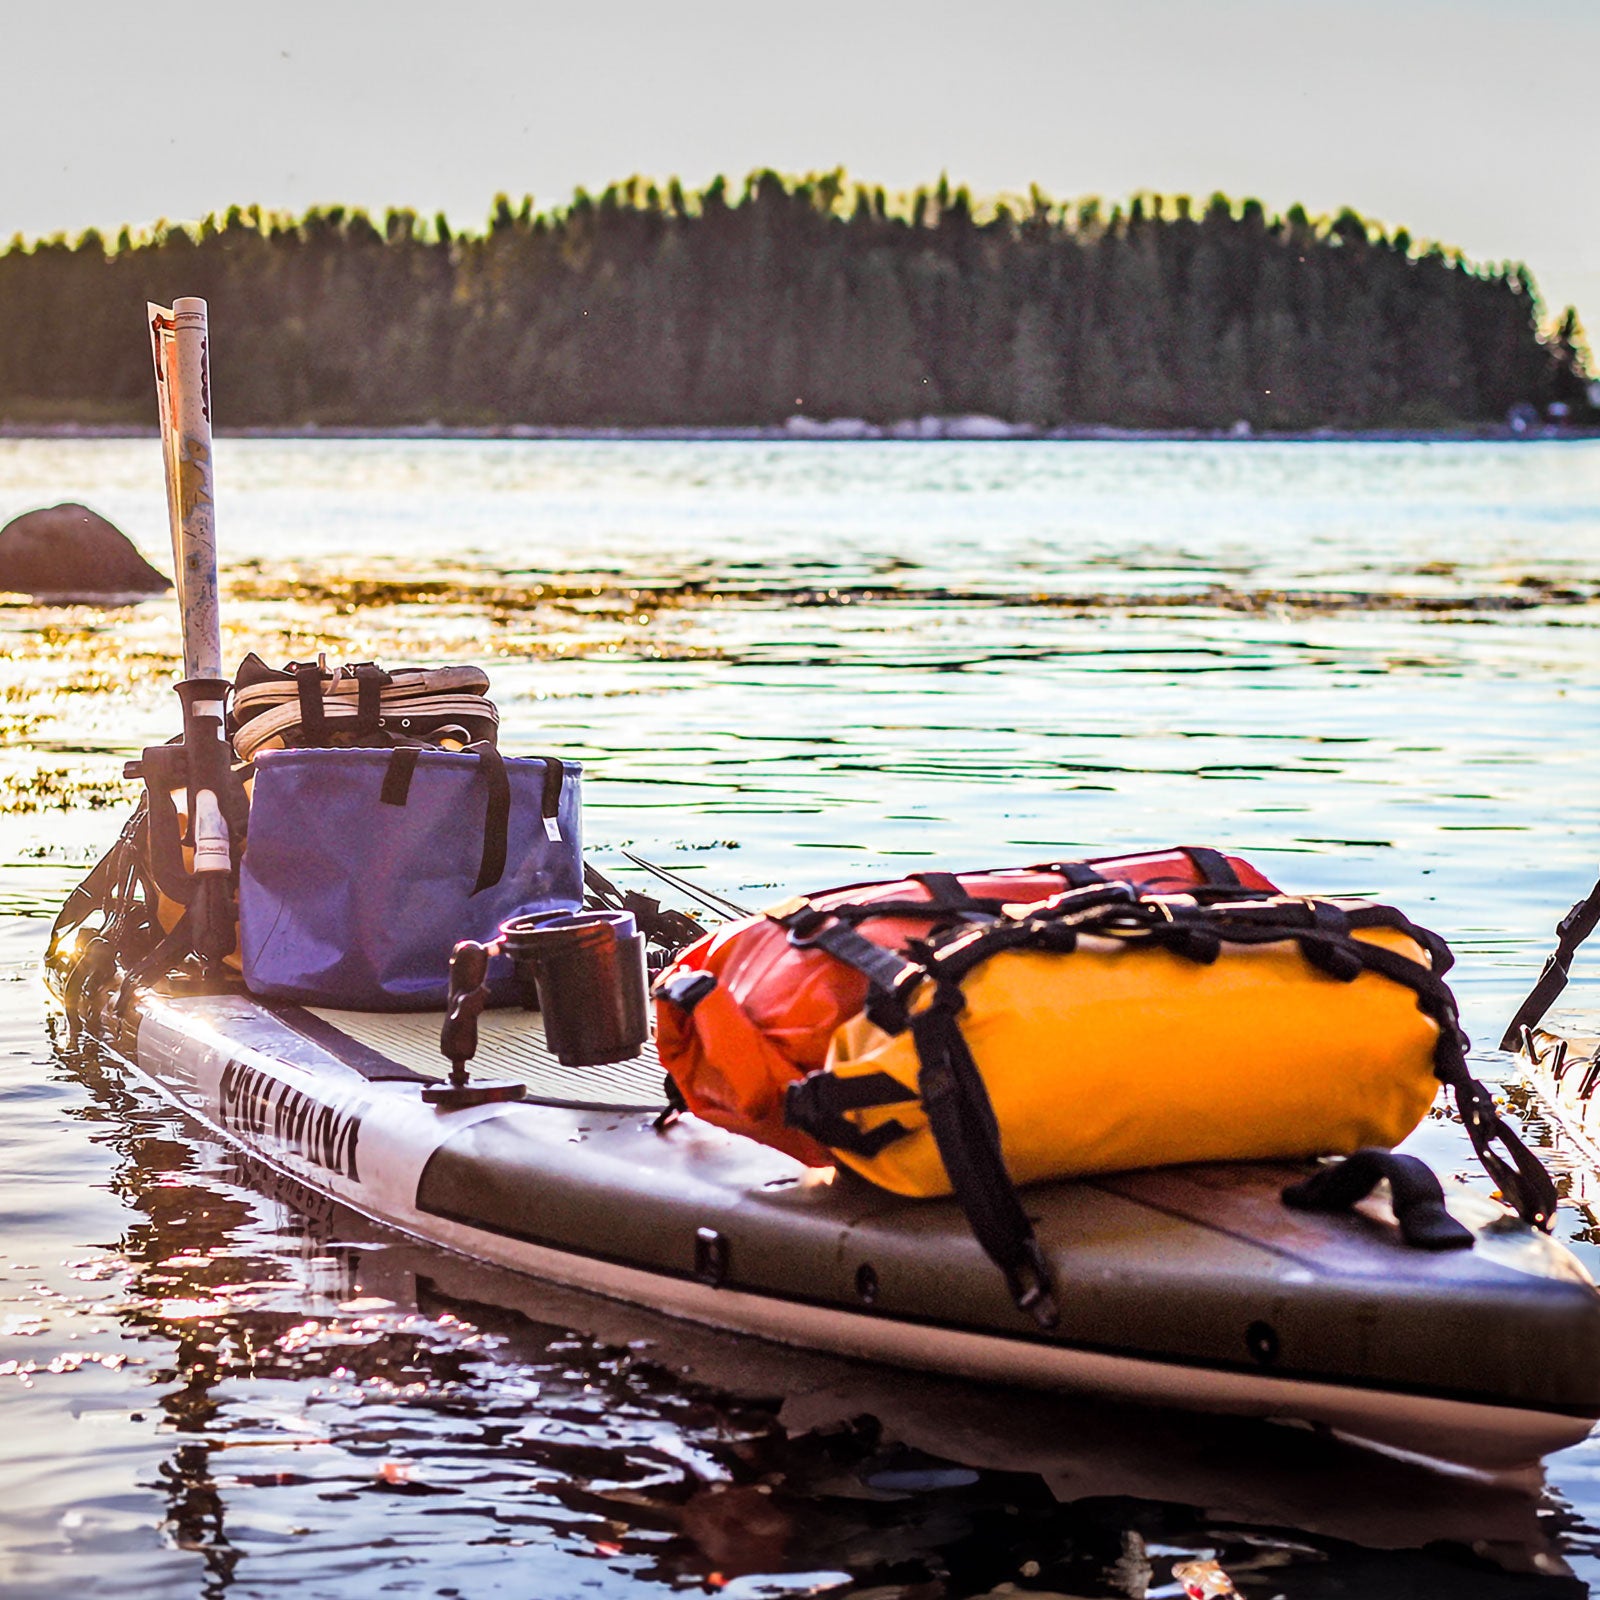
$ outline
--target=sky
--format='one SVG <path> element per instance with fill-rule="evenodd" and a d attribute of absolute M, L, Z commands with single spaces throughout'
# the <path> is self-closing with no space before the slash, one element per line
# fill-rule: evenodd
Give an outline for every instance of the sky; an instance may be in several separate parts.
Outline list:
<path fill-rule="evenodd" d="M 1301 201 L 1315 214 L 1346 206 L 1482 261 L 1526 261 L 1552 311 L 1574 302 L 1600 343 L 1600 0 L 984 0 L 811 0 L 797 7 L 728 0 L 436 1 L 284 0 L 194 8 L 149 8 L 92 0 L 0 1 L 0 238 L 194 218 L 239 202 L 299 212 L 314 202 L 408 207 L 477 228 L 499 190 L 549 205 L 635 172 L 699 183 L 768 166 L 795 173 L 845 166 L 854 178 L 904 191 L 948 173 L 979 195 L 1023 192 L 1034 182 L 1061 198 L 1153 192 L 1257 196 L 1273 211 Z"/>

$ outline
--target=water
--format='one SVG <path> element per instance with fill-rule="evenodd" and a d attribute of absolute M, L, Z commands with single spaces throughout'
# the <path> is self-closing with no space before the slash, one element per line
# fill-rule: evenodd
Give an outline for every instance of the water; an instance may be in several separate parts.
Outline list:
<path fill-rule="evenodd" d="M 508 749 L 564 751 L 585 761 L 591 853 L 609 871 L 628 846 L 742 902 L 924 866 L 997 863 L 1172 841 L 1227 843 L 1294 889 L 1382 894 L 1451 938 L 1468 1028 L 1488 1044 L 1539 964 L 1553 919 L 1592 882 L 1600 828 L 1591 802 L 1600 689 L 1600 447 L 1592 445 L 808 444 L 223 441 L 217 450 L 229 655 L 482 659 L 491 671 Z M 524 1283 L 404 1243 L 276 1185 L 98 1062 L 54 1043 L 33 969 L 48 917 L 131 803 L 121 762 L 172 731 L 175 627 L 164 602 L 114 612 L 0 606 L 0 1418 L 0 1591 L 8 1595 L 393 1595 L 831 1594 L 933 1600 L 1024 1591 L 1078 1595 L 1172 1595 L 1174 1563 L 1215 1557 L 1247 1595 L 1571 1596 L 1600 1581 L 1600 1448 L 1579 1446 L 1519 1485 L 1466 1484 L 1281 1429 L 991 1395 L 753 1347 Z M 0 518 L 66 497 L 88 501 L 155 554 L 166 542 L 158 448 L 150 441 L 0 441 Z M 1458 1134 L 1435 1124 L 1429 1146 L 1452 1171 L 1470 1165 Z M 1570 1210 L 1563 1226 L 1596 1271 L 1595 1219 Z"/>

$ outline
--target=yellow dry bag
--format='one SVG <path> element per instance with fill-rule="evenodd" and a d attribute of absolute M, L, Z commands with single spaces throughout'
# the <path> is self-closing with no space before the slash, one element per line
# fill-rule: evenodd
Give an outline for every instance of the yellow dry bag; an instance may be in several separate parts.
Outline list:
<path fill-rule="evenodd" d="M 1089 935 L 1069 958 L 1034 949 L 1001 950 L 961 984 L 960 1032 L 993 1106 L 1008 1172 L 1015 1183 L 1194 1162 L 1302 1158 L 1397 1144 L 1421 1121 L 1439 1088 L 1433 1061 L 1440 1025 L 1418 1009 L 1414 993 L 1369 970 L 1344 983 L 1312 968 L 1293 943 L 1225 947 L 1206 967 L 1166 949 Z M 874 1132 L 894 1122 L 903 1130 L 870 1156 L 837 1146 L 838 1159 L 890 1191 L 909 1196 L 947 1195 L 953 1188 L 917 1093 L 921 1065 L 914 1031 L 888 1034 L 861 1014 L 836 1031 L 826 1069 L 841 1088 L 884 1074 L 903 1090 L 901 1100 L 845 1114 L 872 1145 Z M 1356 934 L 1420 964 L 1426 953 L 1406 936 L 1384 929 Z M 938 985 L 930 979 L 912 998 L 913 1012 L 936 1002 Z"/>
<path fill-rule="evenodd" d="M 820 920 L 797 935 L 870 976 L 868 1007 L 835 1030 L 825 1067 L 788 1087 L 784 1118 L 870 1181 L 902 1196 L 956 1195 L 980 1240 L 1005 1271 L 1019 1302 L 1049 1321 L 1048 1272 L 1013 1186 L 1034 1181 L 1192 1162 L 1312 1158 L 1394 1146 L 1423 1119 L 1442 1080 L 1454 1088 L 1469 1134 L 1492 1176 L 1528 1220 L 1547 1225 L 1555 1200 L 1547 1175 L 1496 1114 L 1490 1094 L 1468 1074 L 1454 1000 L 1442 977 L 1452 961 L 1445 942 L 1385 906 L 1261 894 L 1222 901 L 1202 895 L 1153 896 L 1111 883 L 1072 891 L 962 926 L 892 957 L 852 929 Z M 1428 1248 L 1449 1248 L 1471 1238 L 1445 1222 Z"/>

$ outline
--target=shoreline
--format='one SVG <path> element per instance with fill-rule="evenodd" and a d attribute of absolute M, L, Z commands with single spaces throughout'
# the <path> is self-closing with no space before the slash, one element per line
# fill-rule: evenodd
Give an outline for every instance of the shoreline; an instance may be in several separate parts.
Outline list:
<path fill-rule="evenodd" d="M 1600 427 L 1542 426 L 1519 431 L 1499 423 L 1434 429 L 1394 428 L 1285 430 L 1158 428 L 1149 429 L 1091 425 L 1043 429 L 984 416 L 928 418 L 881 425 L 848 418 L 819 422 L 797 417 L 784 424 L 709 426 L 686 425 L 620 426 L 503 424 L 449 425 L 437 423 L 399 425 L 303 424 L 294 426 L 216 427 L 216 437 L 238 439 L 360 441 L 695 442 L 826 443 L 1034 443 L 1045 442 L 1370 443 L 1568 442 L 1600 439 Z M 148 439 L 160 436 L 156 426 L 132 423 L 14 422 L 0 420 L 0 440 Z"/>

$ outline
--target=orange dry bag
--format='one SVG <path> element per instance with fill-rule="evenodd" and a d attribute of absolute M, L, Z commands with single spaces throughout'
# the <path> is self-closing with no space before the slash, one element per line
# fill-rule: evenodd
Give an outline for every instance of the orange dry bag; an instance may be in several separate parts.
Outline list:
<path fill-rule="evenodd" d="M 833 1165 L 834 1153 L 783 1120 L 784 1093 L 789 1084 L 824 1066 L 835 1031 L 867 1004 L 869 980 L 863 969 L 828 952 L 809 925 L 825 922 L 829 941 L 855 935 L 857 959 L 875 950 L 897 971 L 901 964 L 893 952 L 973 917 L 991 917 L 1005 906 L 1042 902 L 1068 889 L 1108 882 L 1128 883 L 1152 893 L 1275 891 L 1275 886 L 1250 864 L 1212 848 L 1178 847 L 1149 853 L 964 873 L 930 872 L 891 882 L 856 884 L 793 900 L 727 926 L 687 949 L 657 982 L 657 1049 L 687 1108 L 706 1120 L 773 1145 L 814 1166 Z"/>

